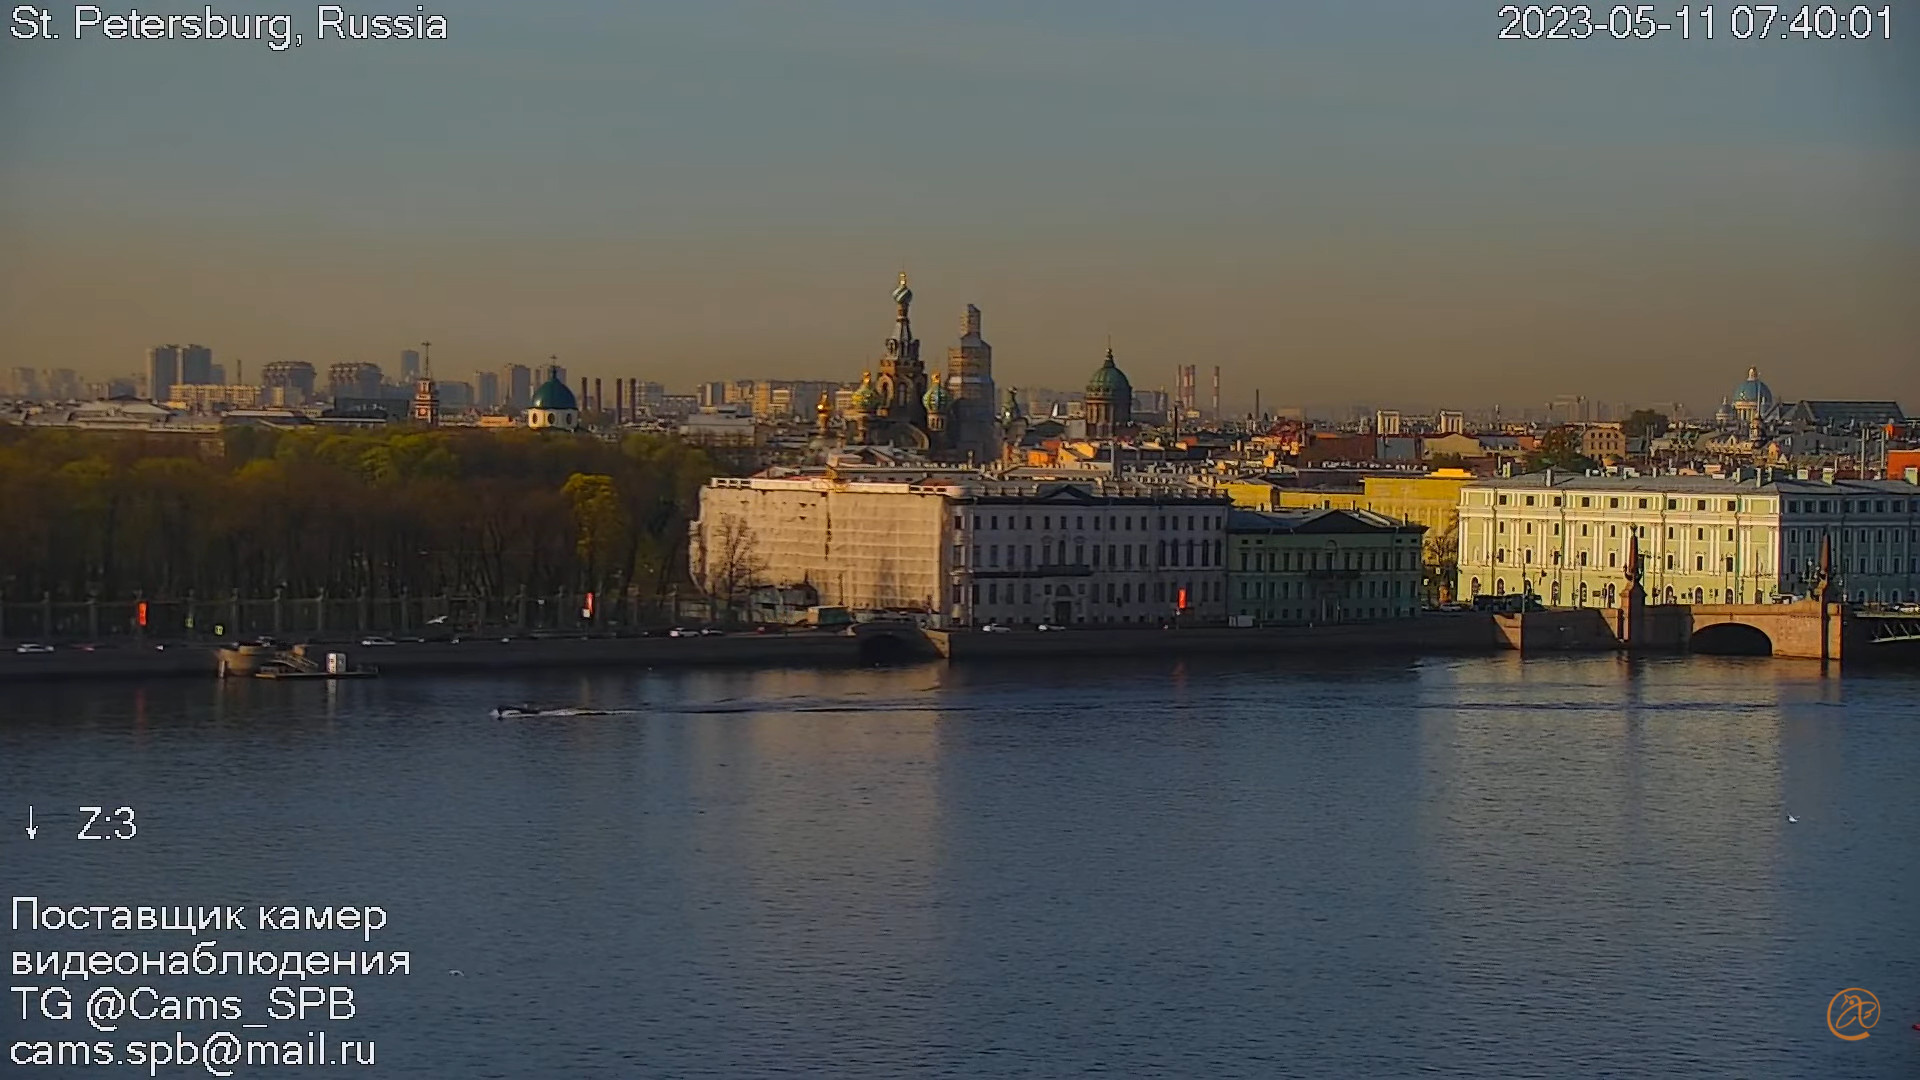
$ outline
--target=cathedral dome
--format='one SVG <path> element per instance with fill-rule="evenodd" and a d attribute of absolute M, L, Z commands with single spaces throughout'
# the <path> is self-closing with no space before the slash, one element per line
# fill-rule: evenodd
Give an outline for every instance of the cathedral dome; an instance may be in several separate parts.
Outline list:
<path fill-rule="evenodd" d="M 851 412 L 869 414 L 876 412 L 881 403 L 879 391 L 873 385 L 870 372 L 864 372 L 861 385 L 852 393 L 849 407 Z"/>
<path fill-rule="evenodd" d="M 1775 402 L 1774 395 L 1769 386 L 1759 378 L 1757 368 L 1750 367 L 1746 379 L 1735 388 L 1732 399 L 1735 404 L 1754 404 L 1764 411 L 1771 408 Z"/>
<path fill-rule="evenodd" d="M 1131 385 L 1124 373 L 1116 366 L 1112 350 L 1108 349 L 1104 364 L 1093 374 L 1086 386 L 1086 392 L 1089 397 L 1114 399 L 1123 394 L 1131 395 Z"/>
<path fill-rule="evenodd" d="M 572 391 L 554 374 L 550 374 L 549 379 L 536 388 L 530 399 L 530 407 L 539 409 L 560 410 L 578 410 L 577 401 Z"/>
<path fill-rule="evenodd" d="M 952 404 L 952 396 L 945 384 L 945 379 L 936 374 L 923 397 L 923 404 L 928 412 L 947 412 Z"/>

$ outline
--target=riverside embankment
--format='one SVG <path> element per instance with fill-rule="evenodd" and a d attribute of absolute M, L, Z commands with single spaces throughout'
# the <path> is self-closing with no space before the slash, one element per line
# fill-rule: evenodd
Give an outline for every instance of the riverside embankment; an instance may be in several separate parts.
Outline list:
<path fill-rule="evenodd" d="M 956 662 L 1106 656 L 1253 653 L 1437 653 L 1492 652 L 1511 647 L 1491 616 L 1461 613 L 1405 621 L 1308 627 L 1141 629 L 1076 628 L 1049 632 L 920 631 L 911 627 L 866 626 L 859 632 L 744 633 L 693 637 L 475 638 L 362 646 L 354 642 L 312 645 L 310 652 L 345 652 L 355 667 L 372 666 L 382 675 L 439 674 L 548 667 L 844 666 L 941 658 Z M 218 676 L 220 644 L 169 642 L 57 648 L 52 652 L 0 653 L 0 681 Z"/>

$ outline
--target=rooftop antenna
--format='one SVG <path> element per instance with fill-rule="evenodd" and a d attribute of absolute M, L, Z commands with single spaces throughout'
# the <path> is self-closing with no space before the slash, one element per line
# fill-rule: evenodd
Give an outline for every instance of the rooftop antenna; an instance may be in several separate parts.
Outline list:
<path fill-rule="evenodd" d="M 421 341 L 423 369 L 423 375 L 431 379 L 430 342 Z"/>

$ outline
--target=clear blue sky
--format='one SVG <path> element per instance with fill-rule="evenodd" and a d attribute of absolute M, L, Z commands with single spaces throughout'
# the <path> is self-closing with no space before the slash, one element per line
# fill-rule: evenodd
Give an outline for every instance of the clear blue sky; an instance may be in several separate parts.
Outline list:
<path fill-rule="evenodd" d="M 227 12 L 291 11 L 308 44 L 281 54 L 251 43 L 0 40 L 0 340 L 5 364 L 131 371 L 150 343 L 199 340 L 227 359 L 376 360 L 426 337 L 447 377 L 558 352 L 574 372 L 691 383 L 698 377 L 857 376 L 878 354 L 896 270 L 912 272 L 925 355 L 941 359 L 963 304 L 980 304 L 1002 384 L 1075 385 L 1096 365 L 1108 335 L 1139 386 L 1164 385 L 1176 363 L 1222 364 L 1230 401 L 1407 405 L 1534 403 L 1556 394 L 1711 403 L 1756 363 L 1783 396 L 1897 396 L 1920 408 L 1920 10 L 1896 7 L 1890 41 L 1680 41 L 1499 42 L 1496 4 L 1401 0 L 952 2 L 467 3 L 447 8 L 448 42 L 315 43 L 312 6 L 228 0 Z M 150 11 L 201 9 L 161 0 Z"/>

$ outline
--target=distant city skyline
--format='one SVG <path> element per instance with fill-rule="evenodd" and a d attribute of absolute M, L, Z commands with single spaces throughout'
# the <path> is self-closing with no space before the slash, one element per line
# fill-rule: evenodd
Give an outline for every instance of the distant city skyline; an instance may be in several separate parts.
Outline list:
<path fill-rule="evenodd" d="M 1911 35 L 1884 42 L 1500 42 L 1492 12 L 1399 0 L 1286 4 L 976 3 L 964 9 L 828 0 L 805 7 L 729 0 L 667 11 L 588 3 L 537 12 L 480 0 L 454 15 L 448 42 L 333 46 L 290 54 L 189 43 L 0 43 L 0 98 L 12 117 L 0 164 L 0 347 L 6 367 L 72 368 L 93 379 L 133 372 L 157 342 L 206 342 L 222 363 L 373 361 L 393 374 L 401 349 L 431 338 L 436 370 L 457 377 L 557 354 L 574 373 L 689 384 L 731 378 L 858 378 L 881 354 L 895 273 L 912 273 L 917 333 L 940 364 L 967 303 L 981 307 L 1001 386 L 1080 387 L 1108 344 L 1141 389 L 1171 388 L 1177 364 L 1223 367 L 1225 406 L 1332 408 L 1536 408 L 1561 395 L 1712 406 L 1756 364 L 1783 397 L 1920 398 L 1920 86 Z"/>

